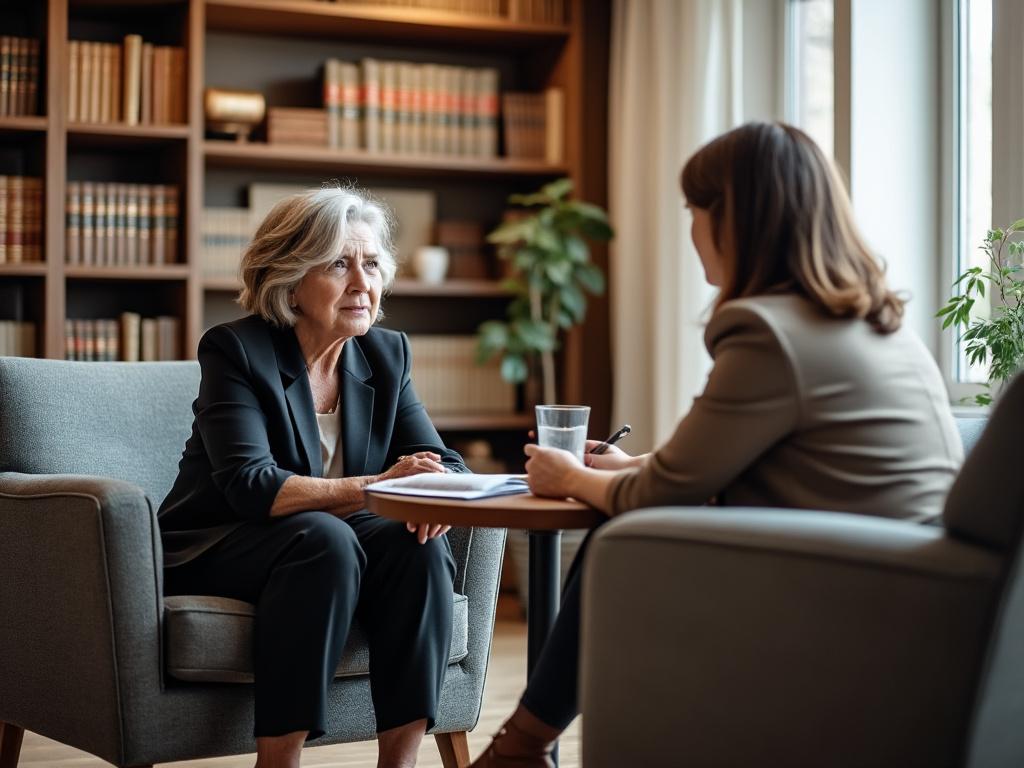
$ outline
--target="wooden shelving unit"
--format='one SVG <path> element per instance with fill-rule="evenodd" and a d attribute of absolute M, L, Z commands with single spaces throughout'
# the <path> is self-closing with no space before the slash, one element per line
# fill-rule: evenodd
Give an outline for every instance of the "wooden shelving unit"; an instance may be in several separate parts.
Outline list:
<path fill-rule="evenodd" d="M 507 193 L 532 190 L 545 181 L 569 174 L 587 196 L 587 184 L 604 176 L 604 137 L 596 147 L 584 111 L 586 44 L 606 59 L 608 42 L 600 31 L 592 44 L 584 22 L 594 6 L 583 0 L 566 0 L 568 24 L 538 24 L 430 9 L 286 0 L 18 0 L 0 11 L 0 32 L 37 35 L 41 40 L 40 116 L 0 117 L 0 148 L 20 152 L 25 174 L 44 177 L 43 263 L 0 264 L 0 288 L 24 293 L 25 318 L 39 323 L 39 351 L 48 358 L 64 357 L 64 320 L 86 309 L 99 317 L 154 306 L 153 312 L 177 314 L 184 330 L 180 357 L 191 358 L 204 328 L 230 307 L 237 281 L 204 276 L 200 261 L 200 225 L 204 205 L 239 205 L 245 184 L 260 180 L 317 185 L 328 179 L 352 179 L 362 186 L 428 188 L 437 195 L 439 218 L 477 220 L 489 228 L 499 221 Z M 565 90 L 565 162 L 389 154 L 223 141 L 206 138 L 201 97 L 206 86 L 262 89 L 273 106 L 319 107 L 319 65 L 330 55 L 353 60 L 366 56 L 500 69 L 502 90 L 537 90 L 556 85 Z M 160 44 L 185 47 L 187 74 L 185 125 L 131 125 L 69 122 L 67 111 L 68 40 L 118 42 L 131 32 Z M 68 180 L 178 185 L 181 192 L 178 251 L 173 262 L 159 267 L 103 267 L 65 264 L 65 199 Z M 453 280 L 437 285 L 399 279 L 386 301 L 389 317 L 402 317 L 402 329 L 415 334 L 420 319 L 432 322 L 429 332 L 472 332 L 481 318 L 501 316 L 508 293 L 496 277 L 490 280 Z M 443 415 L 435 419 L 440 429 L 456 431 L 514 431 L 530 427 L 532 413 Z M 579 344 L 576 336 L 566 351 L 566 366 L 578 366 Z M 567 401 L 584 397 L 571 375 L 565 377 Z M 611 0 L 596 0 L 607 16 Z"/>
<path fill-rule="evenodd" d="M 210 0 L 206 5 L 207 25 L 214 30 L 278 34 L 336 39 L 370 39 L 376 42 L 455 43 L 506 48 L 529 48 L 567 40 L 573 33 L 572 26 L 513 22 L 505 19 L 425 8 L 354 5 L 343 3 L 324 4 L 310 0 Z"/>
<path fill-rule="evenodd" d="M 565 175 L 569 169 L 564 165 L 552 165 L 542 161 L 503 158 L 485 159 L 423 155 L 372 153 L 313 147 L 218 141 L 205 141 L 203 148 L 207 166 L 234 167 L 265 170 L 305 170 L 324 173 L 343 171 L 349 173 L 383 173 L 396 174 L 410 178 L 427 176 L 432 178 L 447 177 L 552 177 Z"/>

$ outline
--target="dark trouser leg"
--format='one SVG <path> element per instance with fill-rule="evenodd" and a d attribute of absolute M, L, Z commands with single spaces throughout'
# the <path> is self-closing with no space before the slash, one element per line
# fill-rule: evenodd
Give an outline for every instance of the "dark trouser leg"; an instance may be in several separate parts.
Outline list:
<path fill-rule="evenodd" d="M 561 731 L 569 725 L 578 713 L 578 683 L 579 643 L 582 567 L 587 548 L 597 528 L 593 528 L 583 541 L 570 568 L 561 600 L 561 606 L 555 623 L 529 679 L 521 704 L 543 722 Z"/>
<path fill-rule="evenodd" d="M 450 650 L 452 627 L 453 584 L 456 568 L 446 537 L 436 538 L 421 546 L 403 523 L 381 518 L 368 512 L 358 512 L 347 518 L 368 558 L 357 615 L 368 636 L 371 692 L 375 710 L 377 731 L 381 732 L 425 718 L 428 728 L 433 728 Z"/>
<path fill-rule="evenodd" d="M 353 529 L 342 520 L 322 512 L 307 512 L 244 525 L 193 561 L 165 570 L 165 594 L 217 595 L 256 604 L 254 664 L 256 682 L 255 735 L 261 737 L 308 730 L 310 740 L 326 731 L 326 691 L 340 658 L 358 604 L 362 573 L 367 561 Z"/>

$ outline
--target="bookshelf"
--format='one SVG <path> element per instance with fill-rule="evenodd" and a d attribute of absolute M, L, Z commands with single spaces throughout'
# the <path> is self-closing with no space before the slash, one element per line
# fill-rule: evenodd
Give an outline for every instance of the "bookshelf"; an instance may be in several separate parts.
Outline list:
<path fill-rule="evenodd" d="M 205 206 L 244 205 L 247 185 L 254 181 L 314 186 L 331 179 L 352 180 L 363 187 L 428 190 L 436 196 L 436 218 L 475 220 L 487 231 L 500 220 L 507 194 L 531 190 L 548 180 L 570 174 L 582 195 L 603 205 L 609 0 L 565 0 L 565 23 L 532 22 L 421 7 L 299 0 L 19 0 L 0 8 L 0 34 L 25 36 L 39 40 L 39 78 L 36 114 L 0 117 L 0 175 L 35 175 L 42 179 L 42 261 L 0 264 L 0 319 L 35 322 L 37 356 L 64 358 L 66 320 L 116 317 L 123 311 L 174 316 L 182 329 L 175 357 L 191 359 L 204 328 L 239 314 L 233 303 L 236 279 L 205 275 L 201 263 L 201 222 Z M 538 91 L 558 85 L 565 93 L 565 162 L 499 157 L 445 156 L 266 144 L 259 135 L 249 144 L 209 138 L 204 126 L 203 93 L 206 86 L 260 90 L 270 106 L 320 107 L 321 65 L 330 56 L 355 61 L 365 57 L 497 69 L 503 90 Z M 183 49 L 184 121 L 129 125 L 125 119 L 103 122 L 69 114 L 71 40 L 117 45 L 129 34 L 139 34 L 146 43 Z M 161 266 L 67 263 L 66 202 L 69 182 L 115 185 L 172 185 L 178 189 L 177 244 Z M 508 296 L 495 267 L 490 277 L 429 284 L 402 277 L 385 301 L 386 325 L 414 333 L 472 333 L 479 321 L 503 315 Z M 586 377 L 582 371 L 590 364 L 586 329 L 572 336 L 563 355 L 565 400 L 608 400 L 606 376 Z M 461 434 L 523 431 L 533 422 L 531 413 L 447 414 L 435 418 L 440 429 Z M 606 339 L 607 307 L 597 300 L 587 321 Z M 599 350 L 594 361 L 603 367 L 606 352 Z"/>

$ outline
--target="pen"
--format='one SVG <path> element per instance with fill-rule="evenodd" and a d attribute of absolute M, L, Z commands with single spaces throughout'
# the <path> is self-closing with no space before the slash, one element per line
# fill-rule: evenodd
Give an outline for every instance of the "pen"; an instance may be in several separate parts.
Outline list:
<path fill-rule="evenodd" d="M 630 433 L 631 429 L 630 425 L 625 424 L 604 441 L 596 446 L 588 453 L 595 454 L 602 454 L 606 452 L 608 448 Z"/>

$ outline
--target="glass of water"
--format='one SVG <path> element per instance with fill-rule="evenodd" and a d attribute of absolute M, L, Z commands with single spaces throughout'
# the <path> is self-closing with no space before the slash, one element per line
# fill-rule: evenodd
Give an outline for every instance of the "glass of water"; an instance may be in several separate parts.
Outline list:
<path fill-rule="evenodd" d="M 571 452 L 582 464 L 590 410 L 589 406 L 551 405 L 536 405 L 538 446 L 559 448 Z"/>

